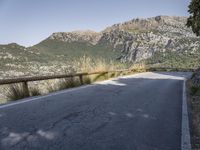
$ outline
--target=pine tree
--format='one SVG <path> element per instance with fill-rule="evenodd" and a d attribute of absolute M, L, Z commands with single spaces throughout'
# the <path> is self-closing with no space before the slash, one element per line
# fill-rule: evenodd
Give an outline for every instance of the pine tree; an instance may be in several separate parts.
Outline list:
<path fill-rule="evenodd" d="M 198 36 L 200 36 L 200 0 L 192 0 L 189 6 L 189 8 L 188 12 L 191 14 L 187 21 L 187 25 L 186 23 L 187 26 L 192 28 L 193 32 Z"/>

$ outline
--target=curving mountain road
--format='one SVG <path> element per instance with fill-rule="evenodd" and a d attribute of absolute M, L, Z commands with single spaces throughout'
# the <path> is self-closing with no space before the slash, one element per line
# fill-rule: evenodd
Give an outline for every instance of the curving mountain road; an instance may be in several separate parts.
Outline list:
<path fill-rule="evenodd" d="M 3 150 L 181 150 L 181 133 L 183 86 L 183 81 L 185 77 L 189 77 L 192 73 L 180 73 L 182 72 L 172 73 L 159 72 L 157 73 L 143 73 L 115 79 L 95 84 L 64 91 L 45 96 L 33 98 L 27 100 L 0 106 L 0 149 Z"/>

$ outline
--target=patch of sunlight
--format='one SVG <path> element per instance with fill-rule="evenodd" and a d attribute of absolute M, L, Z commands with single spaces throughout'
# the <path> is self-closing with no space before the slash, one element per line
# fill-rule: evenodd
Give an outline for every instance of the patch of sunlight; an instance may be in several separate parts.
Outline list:
<path fill-rule="evenodd" d="M 154 73 L 156 72 L 145 72 L 147 73 L 143 73 L 134 75 L 134 78 L 138 78 L 153 79 L 172 79 L 179 80 L 183 80 L 189 76 L 189 74 L 185 73 L 178 73 L 174 72 L 176 73 L 172 72 L 168 73 L 164 72 Z"/>
<path fill-rule="evenodd" d="M 113 85 L 122 86 L 126 86 L 126 84 L 118 82 L 119 81 L 110 80 L 109 81 L 105 81 L 101 83 L 98 84 L 109 85 Z"/>

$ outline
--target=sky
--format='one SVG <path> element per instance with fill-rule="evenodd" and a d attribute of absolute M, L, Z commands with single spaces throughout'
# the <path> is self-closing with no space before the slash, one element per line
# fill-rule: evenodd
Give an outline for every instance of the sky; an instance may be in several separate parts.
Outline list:
<path fill-rule="evenodd" d="M 143 18 L 152 17 L 160 15 L 177 16 L 187 16 L 189 15 L 187 11 L 190 0 L 0 0 L 0 44 L 15 43 L 25 46 L 30 46 L 36 44 L 42 40 L 43 40 L 55 32 L 68 32 L 76 30 L 86 30 L 88 29 L 96 31 L 101 31 L 107 27 L 112 25 L 118 23 L 130 20 L 134 18 Z"/>

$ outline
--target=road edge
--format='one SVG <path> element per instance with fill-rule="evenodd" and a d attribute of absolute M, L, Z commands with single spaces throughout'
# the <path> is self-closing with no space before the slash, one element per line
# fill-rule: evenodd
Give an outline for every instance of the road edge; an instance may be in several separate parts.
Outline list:
<path fill-rule="evenodd" d="M 181 150 L 191 150 L 191 139 L 190 135 L 189 120 L 188 107 L 187 102 L 186 87 L 186 79 L 184 79 L 183 84 L 183 90 L 182 94 L 183 92 L 182 98 L 183 96 L 182 103 L 182 116 L 181 131 Z"/>
<path fill-rule="evenodd" d="M 116 78 L 112 78 L 105 80 L 96 82 L 86 85 L 84 85 L 72 88 L 66 89 L 59 91 L 58 91 L 44 95 L 43 95 L 32 97 L 25 98 L 17 101 L 12 101 L 8 103 L 2 104 L 0 104 L 0 109 L 1 109 L 17 105 L 29 102 L 36 100 L 42 100 L 42 98 L 47 98 L 52 96 L 56 96 L 57 95 L 66 93 L 79 90 L 90 87 L 100 84 L 110 82 L 108 81 L 112 81 L 120 78 L 127 78 L 135 76 L 139 74 L 140 74 L 142 73 L 138 73 L 130 75 L 115 77 Z"/>

